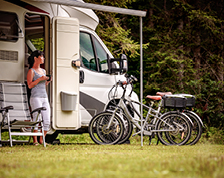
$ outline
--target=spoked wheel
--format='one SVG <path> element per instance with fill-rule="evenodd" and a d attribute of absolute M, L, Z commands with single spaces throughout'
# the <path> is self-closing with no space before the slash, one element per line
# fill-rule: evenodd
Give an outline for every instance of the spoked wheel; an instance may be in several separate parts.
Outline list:
<path fill-rule="evenodd" d="M 123 122 L 124 126 L 124 133 L 122 137 L 119 141 L 118 144 L 122 144 L 126 142 L 131 136 L 133 131 L 133 125 L 132 123 L 127 117 L 124 113 L 123 109 L 119 108 L 117 111 L 117 113 Z M 106 111 L 108 112 L 112 112 L 110 113 L 114 112 L 110 110 L 113 110 L 117 107 L 111 106 L 109 110 Z"/>
<path fill-rule="evenodd" d="M 157 123 L 156 126 L 156 130 L 160 130 L 157 134 L 158 137 L 162 144 L 169 145 L 182 145 L 186 144 L 190 137 L 192 128 L 191 124 L 186 116 L 181 113 L 172 111 L 173 112 L 169 112 L 163 115 Z"/>
<path fill-rule="evenodd" d="M 197 143 L 201 137 L 202 133 L 202 124 L 199 120 L 197 115 L 191 111 L 189 111 L 185 110 L 184 113 L 190 118 L 193 123 L 192 131 L 191 136 L 188 142 L 187 141 L 187 145 L 193 145 Z"/>
<path fill-rule="evenodd" d="M 133 126 L 130 120 L 123 114 L 122 113 L 121 118 L 124 124 L 124 133 L 122 137 L 119 141 L 118 144 L 122 144 L 126 142 L 130 137 L 133 131 Z"/>
<path fill-rule="evenodd" d="M 89 133 L 91 138 L 95 143 L 105 145 L 117 144 L 122 137 L 124 132 L 124 126 L 123 121 L 118 117 L 120 116 L 116 115 L 115 116 L 112 121 L 109 128 L 108 129 L 108 125 L 113 114 L 110 112 L 102 112 L 93 117 L 89 125 Z"/>

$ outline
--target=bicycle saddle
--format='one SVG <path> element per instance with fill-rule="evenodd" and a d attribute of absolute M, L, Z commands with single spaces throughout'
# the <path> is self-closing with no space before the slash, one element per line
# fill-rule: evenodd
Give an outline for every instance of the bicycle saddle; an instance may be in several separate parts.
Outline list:
<path fill-rule="evenodd" d="M 170 92 L 158 92 L 155 94 L 161 96 L 168 95 L 172 95 L 172 93 Z"/>
<path fill-rule="evenodd" d="M 160 96 L 156 96 L 148 95 L 145 97 L 153 100 L 161 100 L 163 98 Z"/>

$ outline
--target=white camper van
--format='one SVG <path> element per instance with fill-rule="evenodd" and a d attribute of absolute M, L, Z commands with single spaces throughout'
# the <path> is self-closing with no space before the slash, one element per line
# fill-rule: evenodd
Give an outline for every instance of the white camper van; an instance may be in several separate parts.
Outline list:
<path fill-rule="evenodd" d="M 28 64 L 27 59 L 31 52 L 36 49 L 33 39 L 41 39 L 44 44 L 45 62 L 44 67 L 47 73 L 53 75 L 53 80 L 47 89 L 51 108 L 51 129 L 46 137 L 47 141 L 52 141 L 57 137 L 58 133 L 74 134 L 87 132 L 88 125 L 92 117 L 99 112 L 104 110 L 111 104 L 107 94 L 116 81 L 125 79 L 121 71 L 126 69 L 120 67 L 116 61 L 110 64 L 110 60 L 113 56 L 95 32 L 99 20 L 95 13 L 91 10 L 87 9 L 41 2 L 37 2 L 28 0 L 0 0 L 0 81 L 8 81 L 26 83 L 26 76 L 28 69 Z M 134 100 L 138 100 L 137 94 L 133 93 L 132 96 Z M 74 61 L 80 61 L 82 66 L 78 67 Z"/>

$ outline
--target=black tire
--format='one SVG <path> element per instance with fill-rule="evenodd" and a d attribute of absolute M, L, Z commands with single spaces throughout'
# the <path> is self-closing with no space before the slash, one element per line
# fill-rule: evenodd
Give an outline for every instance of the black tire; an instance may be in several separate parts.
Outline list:
<path fill-rule="evenodd" d="M 189 119 L 184 115 L 179 112 L 171 111 L 172 112 L 165 113 L 156 124 L 156 130 L 172 130 L 173 128 L 176 130 L 172 131 L 169 131 L 157 132 L 157 135 L 161 143 L 165 145 L 182 145 L 186 144 L 189 139 L 190 139 L 192 127 L 190 121 L 189 123 Z"/>
<path fill-rule="evenodd" d="M 110 112 L 105 111 L 105 112 L 100 113 L 93 117 L 90 122 L 89 127 L 89 133 L 92 140 L 96 143 L 102 145 L 110 145 L 118 143 L 121 138 L 122 138 L 124 131 L 124 126 L 123 122 L 118 115 L 115 115 L 115 116 L 109 129 L 106 129 L 111 117 L 112 117 L 112 113 Z"/>
<path fill-rule="evenodd" d="M 122 120 L 124 124 L 124 133 L 122 137 L 119 141 L 118 144 L 122 144 L 126 142 L 130 137 L 132 135 L 133 129 L 133 125 L 130 120 L 126 117 L 127 116 L 123 114 L 121 120 L 122 118 Z"/>
<path fill-rule="evenodd" d="M 48 144 L 52 144 L 56 139 L 58 135 L 58 133 L 56 130 L 54 133 L 50 135 L 51 134 L 47 134 L 45 137 L 45 142 L 50 143 Z"/>
<path fill-rule="evenodd" d="M 131 122 L 124 113 L 123 109 L 120 108 L 117 112 L 122 120 L 124 124 L 124 133 L 121 139 L 118 143 L 118 144 L 122 144 L 126 142 L 131 136 L 133 131 L 133 124 Z M 115 103 L 118 104 L 119 101 L 114 101 L 114 102 L 110 102 L 110 106 L 109 104 L 106 111 L 111 112 L 113 112 L 110 110 L 114 110 L 116 107 Z M 134 112 L 132 111 L 130 106 L 128 105 L 129 112 L 130 112 L 132 116 L 134 116 Z"/>
<path fill-rule="evenodd" d="M 193 111 L 184 110 L 184 113 L 190 118 L 193 123 L 192 131 L 191 136 L 189 140 L 186 145 L 193 145 L 197 143 L 201 137 L 202 133 L 202 124 L 198 118 L 200 116 L 198 116 L 194 113 L 191 112 Z"/>

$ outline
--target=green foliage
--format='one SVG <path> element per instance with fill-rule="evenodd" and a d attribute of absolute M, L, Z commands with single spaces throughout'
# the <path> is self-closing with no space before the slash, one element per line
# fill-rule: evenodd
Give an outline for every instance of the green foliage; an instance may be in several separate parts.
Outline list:
<path fill-rule="evenodd" d="M 60 140 L 60 143 L 80 143 L 78 144 L 83 143 L 93 143 L 92 139 L 90 138 L 89 134 L 71 135 L 59 134 L 57 138 L 58 139 Z"/>
<path fill-rule="evenodd" d="M 121 26 L 122 22 L 126 20 L 126 17 L 118 14 L 103 12 L 105 13 L 99 12 L 97 11 L 96 13 L 100 19 L 100 23 L 97 28 L 96 31 L 106 45 L 115 57 L 119 57 L 119 55 L 124 53 L 128 55 L 131 58 L 139 57 L 140 53 L 139 55 L 140 47 L 139 42 L 137 42 L 132 39 L 131 32 L 133 30 L 122 27 Z M 120 2 L 122 1 L 116 0 L 112 1 L 100 0 L 96 1 L 88 0 L 84 2 L 98 3 L 102 5 L 113 6 L 124 8 L 127 8 L 127 4 L 132 2 L 132 0 L 127 0 Z M 148 44 L 146 44 L 142 47 L 147 48 Z"/>
<path fill-rule="evenodd" d="M 30 137 L 24 136 L 12 136 L 13 141 L 14 139 L 17 140 L 27 140 L 28 142 L 29 138 Z M 1 140 L 9 140 L 9 133 L 7 132 L 2 132 L 1 136 Z"/>
<path fill-rule="evenodd" d="M 43 51 L 44 49 L 44 39 L 42 38 L 38 38 L 34 39 L 31 39 L 32 44 L 34 45 L 37 50 L 39 50 Z"/>
<path fill-rule="evenodd" d="M 162 31 L 159 27 L 155 35 L 149 38 L 150 44 L 149 52 L 145 52 L 148 57 L 144 70 L 145 71 L 144 76 L 147 76 L 147 82 L 145 86 L 145 92 L 153 94 L 157 91 L 170 91 L 174 93 L 189 93 L 195 95 L 197 100 L 196 110 L 204 120 L 202 121 L 210 126 L 214 126 L 219 128 L 223 128 L 224 119 L 223 94 L 223 64 L 224 62 L 222 54 L 223 32 L 220 31 L 221 21 L 223 24 L 223 21 L 200 10 L 194 10 L 189 6 L 181 3 L 172 10 L 185 12 L 185 17 L 178 17 L 188 21 L 185 27 L 180 30 L 173 20 L 177 18 L 175 16 L 169 19 L 171 24 L 166 23 L 170 28 L 165 28 Z M 195 50 L 199 46 L 198 57 Z M 165 18 L 160 20 L 161 25 L 165 23 L 162 22 Z M 174 24 L 178 28 L 173 28 Z M 156 25 L 159 22 L 155 22 Z"/>
<path fill-rule="evenodd" d="M 207 141 L 208 143 L 215 144 L 213 143 L 218 144 L 224 144 L 224 130 L 221 130 L 214 127 L 210 127 L 206 129 L 205 133 L 203 133 L 201 140 L 203 140 L 205 142 Z"/>
<path fill-rule="evenodd" d="M 113 54 L 118 57 L 119 55 L 124 53 L 127 54 L 131 54 L 128 56 L 133 57 L 139 56 L 139 54 L 138 52 L 140 47 L 139 44 L 127 36 L 131 35 L 130 34 L 130 32 L 128 29 L 127 31 L 120 27 L 121 26 L 116 26 L 112 27 L 104 28 L 100 25 L 98 27 L 98 33 L 102 34 L 101 35 L 101 37 L 104 41 L 104 42 L 111 51 L 113 51 Z"/>

